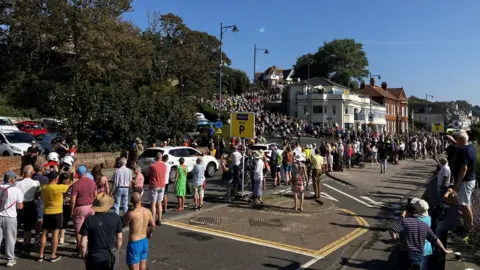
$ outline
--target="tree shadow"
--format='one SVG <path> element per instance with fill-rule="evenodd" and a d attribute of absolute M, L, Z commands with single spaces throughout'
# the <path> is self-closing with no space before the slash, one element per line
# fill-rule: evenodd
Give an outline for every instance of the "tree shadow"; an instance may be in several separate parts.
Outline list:
<path fill-rule="evenodd" d="M 266 263 L 262 264 L 264 267 L 269 268 L 286 270 L 290 270 L 299 269 L 301 265 L 299 262 L 292 260 L 282 258 L 278 257 L 271 256 L 267 256 L 267 258 L 275 259 L 283 261 L 288 263 L 286 266 L 282 266 L 271 263 Z M 309 268 L 305 268 L 305 270 L 307 269 L 311 269 Z"/>

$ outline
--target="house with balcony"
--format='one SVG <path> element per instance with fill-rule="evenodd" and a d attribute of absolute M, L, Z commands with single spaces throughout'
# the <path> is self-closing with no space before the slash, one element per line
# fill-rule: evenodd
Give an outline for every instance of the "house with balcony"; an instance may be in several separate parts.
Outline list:
<path fill-rule="evenodd" d="M 385 116 L 386 110 L 385 106 L 381 105 L 367 97 L 354 93 L 347 87 L 336 83 L 324 78 L 317 77 L 300 82 L 294 82 L 288 85 L 287 96 L 287 114 L 296 117 L 307 120 L 315 125 L 323 127 L 337 127 L 349 130 L 360 130 L 383 131 L 386 125 Z"/>
<path fill-rule="evenodd" d="M 275 66 L 271 66 L 262 73 L 256 73 L 256 81 L 261 83 L 268 89 L 274 89 L 279 88 L 283 90 L 285 85 L 293 82 L 294 69 L 280 69 Z"/>
<path fill-rule="evenodd" d="M 387 82 L 382 82 L 381 87 L 375 86 L 375 79 L 371 77 L 369 85 L 362 83 L 360 89 L 355 91 L 360 95 L 367 96 L 374 101 L 386 107 L 386 127 L 385 131 L 391 133 L 401 133 L 408 132 L 408 100 L 405 92 L 403 88 L 388 88 Z"/>

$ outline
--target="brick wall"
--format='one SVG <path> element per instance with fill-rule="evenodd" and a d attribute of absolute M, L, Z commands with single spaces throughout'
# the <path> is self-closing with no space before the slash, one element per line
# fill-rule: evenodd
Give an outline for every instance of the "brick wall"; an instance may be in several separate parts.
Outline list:
<path fill-rule="evenodd" d="M 120 156 L 119 152 L 115 153 L 105 152 L 103 153 L 78 153 L 78 157 L 76 163 L 77 164 L 81 164 L 85 165 L 90 169 L 96 164 L 103 164 L 105 168 L 113 168 L 115 164 L 115 159 Z M 21 166 L 22 162 L 21 161 L 22 157 L 0 157 L 0 176 L 6 171 L 12 169 L 18 173 L 19 173 Z M 39 160 L 44 161 L 44 156 L 40 157 L 39 156 Z"/>

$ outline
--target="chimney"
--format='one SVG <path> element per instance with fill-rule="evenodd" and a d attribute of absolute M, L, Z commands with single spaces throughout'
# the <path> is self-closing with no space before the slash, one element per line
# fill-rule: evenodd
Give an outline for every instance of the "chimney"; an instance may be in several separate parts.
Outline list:
<path fill-rule="evenodd" d="M 387 90 L 387 82 L 382 82 L 381 87 L 382 89 Z"/>
<path fill-rule="evenodd" d="M 375 80 L 372 76 L 372 78 L 370 78 L 370 86 L 375 86 Z"/>
<path fill-rule="evenodd" d="M 365 89 L 365 85 L 366 86 L 364 81 L 362 81 L 360 85 L 360 89 Z"/>

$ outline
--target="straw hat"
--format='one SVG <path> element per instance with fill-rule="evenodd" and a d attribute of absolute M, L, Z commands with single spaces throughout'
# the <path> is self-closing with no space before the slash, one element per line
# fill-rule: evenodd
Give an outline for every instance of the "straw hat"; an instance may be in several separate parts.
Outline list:
<path fill-rule="evenodd" d="M 253 157 L 256 159 L 261 159 L 263 155 L 262 154 L 262 153 L 258 151 L 254 151 L 253 153 Z"/>
<path fill-rule="evenodd" d="M 295 156 L 295 160 L 301 162 L 305 161 L 305 156 L 302 154 L 298 154 Z"/>
<path fill-rule="evenodd" d="M 106 212 L 112 207 L 114 203 L 114 199 L 106 194 L 107 193 L 99 193 L 93 203 L 92 209 L 96 212 Z"/>

